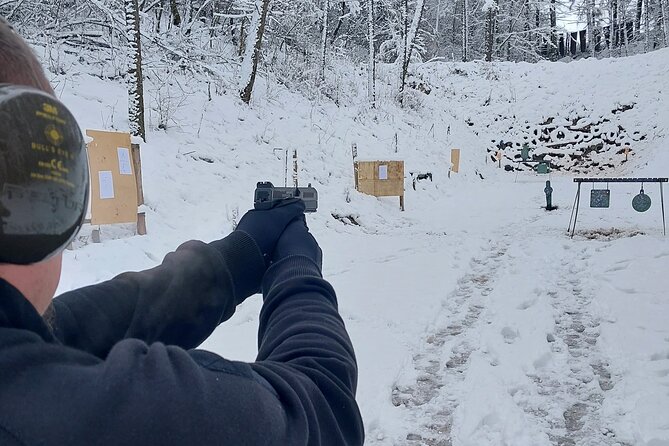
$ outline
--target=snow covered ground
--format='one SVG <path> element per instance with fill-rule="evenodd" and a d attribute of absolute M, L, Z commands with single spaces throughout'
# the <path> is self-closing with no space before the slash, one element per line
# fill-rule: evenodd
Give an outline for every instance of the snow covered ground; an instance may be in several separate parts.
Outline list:
<path fill-rule="evenodd" d="M 251 204 L 256 181 L 284 182 L 283 149 L 299 149 L 301 184 L 312 183 L 320 192 L 320 208 L 308 221 L 324 252 L 324 273 L 338 292 L 341 311 L 354 343 L 360 367 L 358 399 L 364 417 L 369 445 L 642 445 L 669 446 L 669 242 L 663 234 L 658 185 L 645 184 L 654 206 L 643 215 L 633 211 L 630 204 L 640 185 L 611 184 L 611 209 L 589 209 L 589 187 L 585 186 L 576 236 L 572 239 L 566 233 L 576 189 L 571 176 L 503 172 L 486 155 L 492 139 L 504 137 L 512 120 L 536 122 L 555 113 L 563 117 L 586 113 L 595 118 L 633 100 L 636 106 L 619 116 L 627 130 L 649 135 L 635 144 L 630 162 L 618 166 L 607 175 L 669 175 L 669 50 L 624 59 L 551 64 L 428 64 L 417 69 L 434 89 L 414 109 L 401 110 L 382 97 L 379 110 L 368 110 L 364 98 L 350 97 L 339 107 L 327 101 L 311 102 L 262 77 L 249 108 L 236 99 L 232 81 L 210 100 L 195 88 L 175 106 L 168 130 L 151 130 L 142 153 L 148 236 L 132 236 L 128 228 L 102 228 L 102 244 L 89 243 L 90 228 L 83 229 L 74 251 L 67 251 L 60 291 L 110 278 L 119 272 L 152 267 L 180 243 L 191 238 L 210 240 L 226 235 Z M 51 75 L 58 92 L 85 128 L 126 130 L 126 87 L 95 76 L 96 68 L 73 61 L 68 74 Z M 354 192 L 351 144 L 356 142 L 360 159 L 402 159 L 406 167 L 406 211 L 400 212 L 398 198 L 379 199 Z M 241 304 L 232 320 L 219 328 L 203 346 L 233 359 L 254 360 L 260 296 Z M 155 79 L 148 79 L 150 128 L 157 128 L 159 91 Z M 462 149 L 461 173 L 447 176 L 452 147 Z M 545 180 L 551 179 L 556 212 L 543 210 Z M 413 191 L 408 172 L 432 172 L 434 181 L 421 181 Z M 365 73 L 348 80 L 364 92 Z M 354 217 L 357 225 L 336 220 L 332 214 Z M 504 127 L 491 124 L 499 113 L 505 116 Z"/>

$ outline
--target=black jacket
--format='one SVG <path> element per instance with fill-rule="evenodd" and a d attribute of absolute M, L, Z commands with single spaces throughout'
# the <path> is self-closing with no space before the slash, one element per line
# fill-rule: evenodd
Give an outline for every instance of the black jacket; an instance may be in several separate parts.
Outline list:
<path fill-rule="evenodd" d="M 234 232 L 225 239 L 209 244 L 193 241 L 183 244 L 156 268 L 141 272 L 125 273 L 103 283 L 69 292 L 53 300 L 56 316 L 51 330 L 32 306 L 14 287 L 0 279 L 0 445 L 60 446 L 93 445 L 362 445 L 364 429 L 355 399 L 357 368 L 352 346 L 339 314 L 334 289 L 322 278 L 318 266 L 305 257 L 293 256 L 274 264 L 265 274 L 260 252 L 246 235 Z M 230 361 L 210 352 L 194 349 L 223 321 L 231 317 L 237 304 L 256 291 L 261 279 L 264 302 L 260 317 L 258 361 L 251 363 Z"/>

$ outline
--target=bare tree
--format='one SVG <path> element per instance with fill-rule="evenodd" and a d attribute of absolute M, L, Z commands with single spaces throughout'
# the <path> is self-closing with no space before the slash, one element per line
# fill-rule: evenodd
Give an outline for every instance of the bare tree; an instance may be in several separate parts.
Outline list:
<path fill-rule="evenodd" d="M 181 18 L 177 4 L 177 0 L 170 0 L 170 10 L 172 17 L 172 22 L 174 26 L 180 26 L 181 24 Z"/>
<path fill-rule="evenodd" d="M 374 0 L 367 0 L 368 18 L 368 38 L 369 44 L 368 67 L 368 96 L 372 107 L 376 107 L 375 80 L 376 63 L 375 52 L 375 41 L 374 18 Z"/>
<path fill-rule="evenodd" d="M 400 102 L 402 102 L 408 71 L 409 63 L 411 59 L 413 50 L 415 45 L 415 41 L 418 33 L 420 22 L 421 21 L 425 3 L 425 0 L 417 0 L 412 21 L 411 26 L 406 34 L 404 53 L 404 58 L 401 71 L 401 80 L 399 92 Z"/>
<path fill-rule="evenodd" d="M 595 35 L 596 35 L 595 12 L 595 0 L 587 0 L 586 14 L 587 18 L 587 25 L 588 43 L 589 41 L 591 55 L 594 57 L 595 56 L 596 48 Z M 641 0 L 639 0 L 640 4 Z"/>
<path fill-rule="evenodd" d="M 321 62 L 320 73 L 321 81 L 325 81 L 326 55 L 327 44 L 328 22 L 328 15 L 330 3 L 329 0 L 323 0 L 323 14 L 322 25 L 321 48 Z"/>
<path fill-rule="evenodd" d="M 487 0 L 483 7 L 486 15 L 486 44 L 485 61 L 489 62 L 492 61 L 493 49 L 495 37 L 495 27 L 496 15 L 498 10 L 498 6 L 496 0 Z"/>
<path fill-rule="evenodd" d="M 255 7 L 248 32 L 245 53 L 242 63 L 241 72 L 241 87 L 240 96 L 243 101 L 248 104 L 251 98 L 261 51 L 262 41 L 270 5 L 270 0 L 255 0 Z"/>
<path fill-rule="evenodd" d="M 610 30 L 609 39 L 610 43 L 609 48 L 612 50 L 618 47 L 619 42 L 618 37 L 619 37 L 618 28 L 618 0 L 609 0 L 609 8 Z"/>
<path fill-rule="evenodd" d="M 559 54 L 557 36 L 557 25 L 556 4 L 556 0 L 550 0 L 549 14 L 550 16 L 550 22 L 551 38 L 550 36 L 551 44 L 551 48 L 552 60 L 556 60 L 559 58 Z"/>
<path fill-rule="evenodd" d="M 469 4 L 468 0 L 462 0 L 463 9 L 462 12 L 462 61 L 465 62 L 468 60 L 469 32 Z"/>
<path fill-rule="evenodd" d="M 661 8 L 661 13 L 662 17 L 663 27 L 664 43 L 665 47 L 669 47 L 669 0 L 659 0 Z"/>

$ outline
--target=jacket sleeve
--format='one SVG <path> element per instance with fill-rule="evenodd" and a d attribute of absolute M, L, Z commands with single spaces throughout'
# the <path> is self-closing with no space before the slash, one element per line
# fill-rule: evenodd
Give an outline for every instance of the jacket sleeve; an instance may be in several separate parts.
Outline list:
<path fill-rule="evenodd" d="M 224 239 L 208 244 L 196 241 L 186 242 L 174 252 L 167 255 L 161 265 L 145 271 L 124 273 L 106 282 L 70 291 L 54 299 L 52 303 L 55 315 L 53 326 L 54 335 L 64 344 L 104 358 L 113 346 L 122 339 L 133 338 L 142 340 L 148 344 L 159 342 L 188 349 L 195 347 L 208 337 L 218 324 L 232 316 L 237 305 L 247 297 L 258 291 L 265 268 L 264 261 L 256 244 L 248 235 L 240 232 L 233 232 Z"/>
<path fill-rule="evenodd" d="M 264 303 L 260 316 L 258 357 L 252 368 L 272 386 L 283 406 L 290 425 L 282 444 L 302 444 L 299 437 L 310 439 L 305 444 L 361 445 L 364 441 L 364 431 L 360 414 L 355 399 L 357 383 L 357 365 L 352 345 L 343 321 L 338 312 L 336 295 L 330 284 L 321 277 L 320 268 L 308 257 L 292 256 L 270 267 L 263 281 Z"/>
<path fill-rule="evenodd" d="M 18 404 L 0 414 L 0 422 L 25 444 L 57 445 L 80 444 L 143 446 L 149 444 L 172 446 L 187 444 L 208 445 L 288 446 L 358 446 L 364 443 L 364 428 L 355 398 L 357 368 L 353 349 L 342 320 L 338 314 L 334 289 L 321 277 L 319 267 L 306 257 L 288 257 L 269 268 L 263 282 L 264 300 L 259 329 L 259 351 L 257 361 L 251 364 L 226 360 L 213 353 L 201 350 L 187 350 L 158 343 L 149 345 L 137 339 L 123 340 L 114 346 L 104 361 L 79 350 L 53 345 L 35 352 L 34 361 L 45 366 L 24 368 L 21 373 L 7 372 L 6 378 L 12 380 L 2 397 L 9 401 L 30 401 L 34 404 Z M 25 361 L 26 349 L 14 349 L 5 355 L 17 354 L 17 360 Z M 63 360 L 67 349 L 70 361 Z M 9 355 L 5 360 L 15 362 Z"/>

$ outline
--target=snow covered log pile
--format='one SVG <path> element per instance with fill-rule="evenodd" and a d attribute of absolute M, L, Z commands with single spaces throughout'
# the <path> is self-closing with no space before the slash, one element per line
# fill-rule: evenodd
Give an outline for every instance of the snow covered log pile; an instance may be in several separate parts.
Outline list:
<path fill-rule="evenodd" d="M 554 116 L 534 125 L 527 122 L 518 128 L 515 117 L 498 115 L 495 119 L 494 125 L 487 125 L 486 128 L 503 129 L 508 123 L 508 130 L 502 132 L 499 139 L 491 139 L 491 146 L 487 149 L 491 160 L 495 161 L 498 150 L 502 149 L 506 163 L 513 162 L 513 169 L 529 170 L 536 166 L 536 161 L 548 161 L 552 169 L 581 173 L 601 171 L 615 168 L 626 162 L 629 156 L 633 156 L 636 142 L 645 140 L 646 135 L 636 130 L 624 128 L 620 123 L 619 115 L 634 108 L 635 103 L 618 105 L 608 116 L 600 116 L 596 119 L 580 116 L 570 117 Z M 529 145 L 531 163 L 522 162 L 521 149 L 524 144 Z M 625 154 L 627 147 L 629 155 Z"/>

